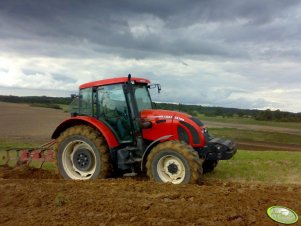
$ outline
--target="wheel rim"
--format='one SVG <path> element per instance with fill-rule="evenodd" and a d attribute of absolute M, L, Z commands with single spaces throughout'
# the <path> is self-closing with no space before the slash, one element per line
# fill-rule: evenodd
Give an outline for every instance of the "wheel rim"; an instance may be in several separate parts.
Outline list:
<path fill-rule="evenodd" d="M 184 181 L 185 175 L 185 167 L 183 163 L 178 157 L 170 155 L 168 155 L 163 157 L 158 161 L 157 168 L 158 175 L 163 182 L 165 183 L 170 182 L 168 183 L 179 184 Z"/>
<path fill-rule="evenodd" d="M 85 142 L 81 140 L 75 140 L 67 144 L 63 151 L 62 158 L 62 164 L 64 169 L 66 173 L 71 179 L 86 180 L 91 178 L 94 173 L 96 169 L 96 157 L 94 152 L 91 146 Z"/>

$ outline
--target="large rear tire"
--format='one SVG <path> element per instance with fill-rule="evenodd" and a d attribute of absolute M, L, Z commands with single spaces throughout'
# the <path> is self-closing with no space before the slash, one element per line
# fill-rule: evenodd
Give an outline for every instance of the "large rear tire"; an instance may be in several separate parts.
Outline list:
<path fill-rule="evenodd" d="M 55 151 L 56 155 L 57 167 L 60 173 L 65 179 L 84 180 L 100 178 L 105 178 L 109 176 L 111 169 L 110 155 L 108 149 L 108 147 L 104 138 L 100 133 L 91 127 L 82 125 L 78 125 L 67 129 L 57 138 L 57 143 Z"/>
<path fill-rule="evenodd" d="M 198 183 L 202 176 L 202 160 L 198 156 L 198 155 L 191 147 L 186 144 L 175 141 L 169 141 L 162 143 L 158 144 L 150 153 L 147 159 L 146 167 L 148 176 L 152 179 L 158 182 L 170 183 L 177 184 Z"/>

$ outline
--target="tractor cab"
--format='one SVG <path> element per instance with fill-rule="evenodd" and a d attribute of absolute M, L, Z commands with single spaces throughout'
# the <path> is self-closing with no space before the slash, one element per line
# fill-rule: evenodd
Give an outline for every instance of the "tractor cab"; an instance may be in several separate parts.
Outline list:
<path fill-rule="evenodd" d="M 139 78 L 131 78 L 129 74 L 129 77 L 110 79 L 103 80 L 84 84 L 80 86 L 79 94 L 71 104 L 70 112 L 72 116 L 90 116 L 106 124 L 112 131 L 118 139 L 120 143 L 132 142 L 134 137 L 133 134 L 139 132 L 140 129 L 136 122 L 139 120 L 141 111 L 147 109 L 153 109 L 151 98 L 148 89 L 157 87 L 160 91 L 160 85 L 158 84 L 150 86 L 148 80 Z"/>

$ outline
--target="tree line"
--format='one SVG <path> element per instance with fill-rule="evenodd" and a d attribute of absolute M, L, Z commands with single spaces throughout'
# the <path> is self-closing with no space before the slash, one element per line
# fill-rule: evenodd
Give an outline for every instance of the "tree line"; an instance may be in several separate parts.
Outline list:
<path fill-rule="evenodd" d="M 288 112 L 277 110 L 274 111 L 269 109 L 263 110 L 240 109 L 236 108 L 212 107 L 197 105 L 178 104 L 164 103 L 155 103 L 155 108 L 160 109 L 179 111 L 187 113 L 191 115 L 196 116 L 199 114 L 203 114 L 210 117 L 218 116 L 227 117 L 232 117 L 253 118 L 257 120 L 266 121 L 271 121 L 294 122 L 301 122 L 301 113 L 296 113 Z M 4 102 L 21 103 L 27 103 L 36 106 L 48 107 L 60 109 L 60 105 L 69 105 L 72 100 L 70 97 L 59 97 L 37 96 L 27 96 L 25 97 L 8 95 L 10 96 L 0 95 L 0 101 Z"/>
<path fill-rule="evenodd" d="M 301 113 L 295 113 L 277 110 L 274 111 L 269 109 L 263 110 L 240 109 L 236 108 L 212 107 L 197 105 L 172 104 L 169 103 L 156 103 L 156 108 L 160 109 L 171 110 L 181 111 L 189 114 L 193 116 L 197 116 L 199 114 L 203 114 L 206 116 L 213 117 L 215 116 L 230 117 L 253 118 L 260 121 L 269 121 L 292 122 L 301 122 Z"/>
<path fill-rule="evenodd" d="M 4 95 L 0 95 L 0 101 L 4 102 L 19 103 L 39 104 L 62 104 L 66 105 L 70 104 L 71 100 L 71 98 L 69 97 L 58 97 L 40 96 L 22 96 Z"/>
<path fill-rule="evenodd" d="M 69 97 L 58 97 L 38 96 L 16 96 L 10 95 L 8 96 L 4 95 L 0 95 L 0 101 L 4 102 L 17 103 L 25 103 L 35 107 L 44 107 L 56 109 L 61 109 L 63 108 L 59 105 L 69 105 L 71 101 L 71 98 Z"/>

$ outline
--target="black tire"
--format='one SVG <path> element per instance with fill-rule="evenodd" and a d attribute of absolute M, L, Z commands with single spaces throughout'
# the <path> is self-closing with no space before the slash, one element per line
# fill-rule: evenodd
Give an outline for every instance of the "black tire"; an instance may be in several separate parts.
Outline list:
<path fill-rule="evenodd" d="M 217 165 L 218 164 L 218 160 L 205 160 L 203 163 L 202 168 L 203 166 L 203 173 L 207 173 L 212 172 Z"/>
<path fill-rule="evenodd" d="M 152 179 L 158 182 L 170 183 L 177 184 L 198 183 L 202 176 L 202 160 L 198 156 L 198 155 L 191 147 L 186 144 L 175 141 L 166 141 L 168 142 L 161 143 L 152 149 L 147 159 L 146 167 L 148 176 Z"/>
<path fill-rule="evenodd" d="M 88 126 L 81 125 L 77 125 L 66 130 L 57 138 L 57 144 L 55 150 L 57 167 L 60 174 L 63 178 L 67 179 L 84 180 L 100 178 L 106 178 L 110 175 L 111 169 L 111 165 L 110 156 L 109 152 L 108 147 L 104 138 L 99 132 L 92 128 Z"/>

